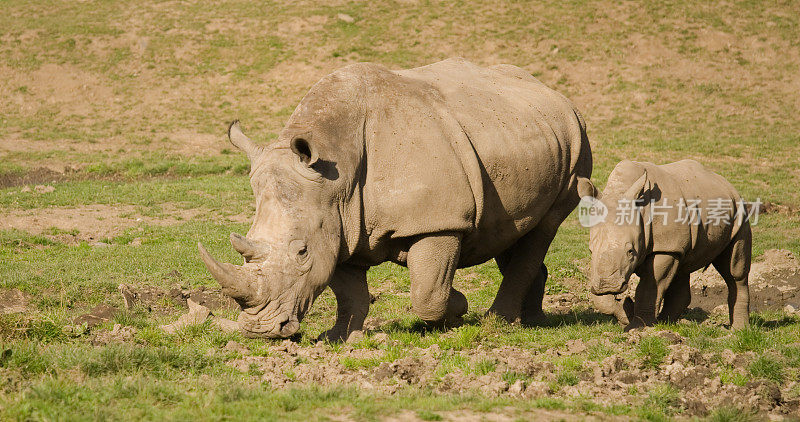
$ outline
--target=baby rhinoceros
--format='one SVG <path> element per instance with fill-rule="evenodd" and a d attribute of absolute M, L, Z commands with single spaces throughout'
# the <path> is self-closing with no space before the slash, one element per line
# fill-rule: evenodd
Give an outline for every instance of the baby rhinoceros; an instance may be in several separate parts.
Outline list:
<path fill-rule="evenodd" d="M 653 324 L 657 321 L 676 321 L 687 308 L 691 300 L 689 273 L 713 265 L 727 284 L 729 315 L 732 329 L 743 328 L 749 324 L 749 301 L 748 276 L 751 260 L 751 231 L 749 223 L 750 210 L 732 185 L 719 175 L 706 169 L 696 161 L 685 160 L 663 165 L 625 160 L 619 163 L 610 174 L 606 187 L 600 196 L 591 182 L 583 181 L 579 186 L 579 195 L 597 197 L 607 209 L 605 219 L 590 227 L 590 250 L 592 254 L 590 288 L 593 304 L 599 311 L 616 316 L 627 330 Z M 629 279 L 634 272 L 641 278 L 632 301 L 617 299 L 627 290 Z"/>

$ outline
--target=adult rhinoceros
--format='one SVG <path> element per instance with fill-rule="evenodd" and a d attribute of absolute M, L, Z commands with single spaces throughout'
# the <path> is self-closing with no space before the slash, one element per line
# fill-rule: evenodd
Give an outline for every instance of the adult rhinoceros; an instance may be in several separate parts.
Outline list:
<path fill-rule="evenodd" d="M 389 260 L 410 268 L 412 310 L 427 323 L 455 324 L 468 309 L 465 296 L 451 287 L 455 269 L 495 259 L 504 278 L 490 311 L 510 321 L 540 317 L 547 271 L 542 261 L 559 225 L 579 202 L 576 184 L 588 182 L 592 167 L 590 147 L 581 115 L 568 100 L 516 66 L 503 65 L 484 68 L 460 59 L 451 59 L 414 69 L 393 71 L 376 64 L 353 64 L 324 77 L 305 95 L 275 142 L 261 147 L 244 136 L 237 121 L 230 126 L 228 135 L 233 144 L 246 152 L 251 162 L 250 180 L 256 201 L 256 213 L 247 237 L 231 234 L 232 246 L 245 257 L 243 266 L 218 262 L 199 244 L 202 261 L 224 290 L 243 307 L 238 322 L 245 335 L 259 337 L 286 337 L 294 334 L 313 301 L 329 285 L 339 305 L 335 327 L 322 335 L 329 339 L 341 339 L 362 327 L 370 302 L 365 273 L 369 267 Z"/>

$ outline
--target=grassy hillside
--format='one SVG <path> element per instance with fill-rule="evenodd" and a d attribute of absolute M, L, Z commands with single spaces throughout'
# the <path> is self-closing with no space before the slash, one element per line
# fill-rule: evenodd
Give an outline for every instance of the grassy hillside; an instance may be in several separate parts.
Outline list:
<path fill-rule="evenodd" d="M 384 1 L 359 2 L 139 1 L 39 2 L 0 0 L 0 293 L 0 306 L 22 303 L 23 313 L 0 313 L 0 419 L 201 419 L 274 417 L 375 419 L 387 413 L 400 418 L 568 418 L 616 416 L 653 419 L 712 415 L 720 420 L 778 412 L 759 403 L 776 384 L 783 403 L 800 399 L 800 318 L 777 311 L 753 315 L 754 329 L 731 335 L 719 315 L 698 317 L 629 337 L 609 318 L 593 313 L 586 300 L 587 234 L 574 217 L 565 222 L 547 258 L 549 322 L 543 327 L 518 327 L 483 318 L 501 278 L 493 262 L 458 272 L 456 284 L 471 300 L 466 325 L 447 332 L 426 332 L 410 311 L 407 270 L 387 263 L 370 271 L 372 332 L 354 343 L 315 345 L 314 337 L 333 323 L 335 304 L 329 290 L 317 301 L 303 325 L 297 353 L 284 344 L 225 334 L 209 323 L 166 335 L 157 325 L 173 321 L 186 310 L 166 293 L 148 305 L 125 310 L 118 284 L 190 291 L 217 287 L 197 257 L 195 243 L 201 239 L 218 258 L 236 260 L 226 235 L 246 231 L 253 212 L 247 160 L 225 140 L 226 122 L 239 117 L 252 137 L 261 142 L 273 140 L 304 93 L 320 77 L 346 64 L 369 60 L 394 68 L 414 67 L 457 55 L 484 65 L 515 63 L 574 101 L 586 119 L 595 159 L 594 179 L 601 187 L 615 164 L 624 158 L 662 163 L 692 157 L 728 178 L 748 200 L 760 199 L 774 204 L 754 229 L 754 256 L 779 247 L 800 255 L 800 72 L 800 4 L 795 1 L 488 2 Z M 660 378 L 684 346 L 701 352 L 709 380 L 718 380 L 727 400 L 699 410 L 690 400 L 693 391 Z M 649 378 L 597 391 L 588 387 L 597 367 L 619 356 Z M 406 357 L 417 357 L 426 371 L 410 382 L 397 373 L 377 382 L 372 374 L 385 364 L 402 369 Z M 121 310 L 91 330 L 73 320 L 103 302 Z M 518 353 L 544 367 L 525 372 L 508 359 Z M 521 380 L 528 396 L 483 388 L 505 382 L 507 390 Z M 133 334 L 103 340 L 117 322 Z M 315 368 L 330 368 L 329 382 L 313 382 Z M 745 390 L 758 392 L 757 404 L 746 403 Z M 675 331 L 683 339 L 677 342 L 659 330 Z M 247 348 L 225 347 L 230 340 Z M 218 313 L 235 318 L 233 309 Z"/>

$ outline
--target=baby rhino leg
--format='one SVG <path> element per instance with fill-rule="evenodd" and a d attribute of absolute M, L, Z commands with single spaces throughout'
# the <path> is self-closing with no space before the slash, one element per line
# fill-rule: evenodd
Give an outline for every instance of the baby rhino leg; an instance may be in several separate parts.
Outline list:
<path fill-rule="evenodd" d="M 688 274 L 677 274 L 674 278 L 672 282 L 666 290 L 663 299 L 663 306 L 658 317 L 658 321 L 673 322 L 677 321 L 688 307 L 691 301 L 691 293 Z"/>
<path fill-rule="evenodd" d="M 728 290 L 728 296 L 729 316 L 732 329 L 740 329 L 749 325 L 749 295 L 748 276 L 750 268 L 751 254 L 751 234 L 749 223 L 745 223 L 726 249 L 712 262 L 714 266 L 726 282 Z"/>

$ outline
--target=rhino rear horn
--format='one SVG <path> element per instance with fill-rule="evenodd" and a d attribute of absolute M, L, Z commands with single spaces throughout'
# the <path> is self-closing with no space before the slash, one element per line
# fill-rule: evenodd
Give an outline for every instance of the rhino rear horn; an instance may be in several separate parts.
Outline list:
<path fill-rule="evenodd" d="M 251 161 L 260 153 L 261 149 L 248 137 L 242 132 L 240 125 L 239 120 L 234 120 L 230 125 L 228 129 L 228 136 L 231 143 L 246 153 L 248 157 Z"/>
<path fill-rule="evenodd" d="M 234 299 L 242 305 L 248 307 L 254 306 L 258 304 L 259 294 L 257 290 L 257 276 L 253 273 L 242 266 L 238 266 L 227 263 L 221 263 L 211 256 L 201 243 L 198 243 L 198 249 L 202 260 L 209 271 L 222 287 L 222 292 Z"/>
<path fill-rule="evenodd" d="M 252 259 L 260 251 L 255 243 L 244 236 L 237 233 L 231 233 L 230 237 L 230 241 L 233 248 L 247 259 Z"/>

